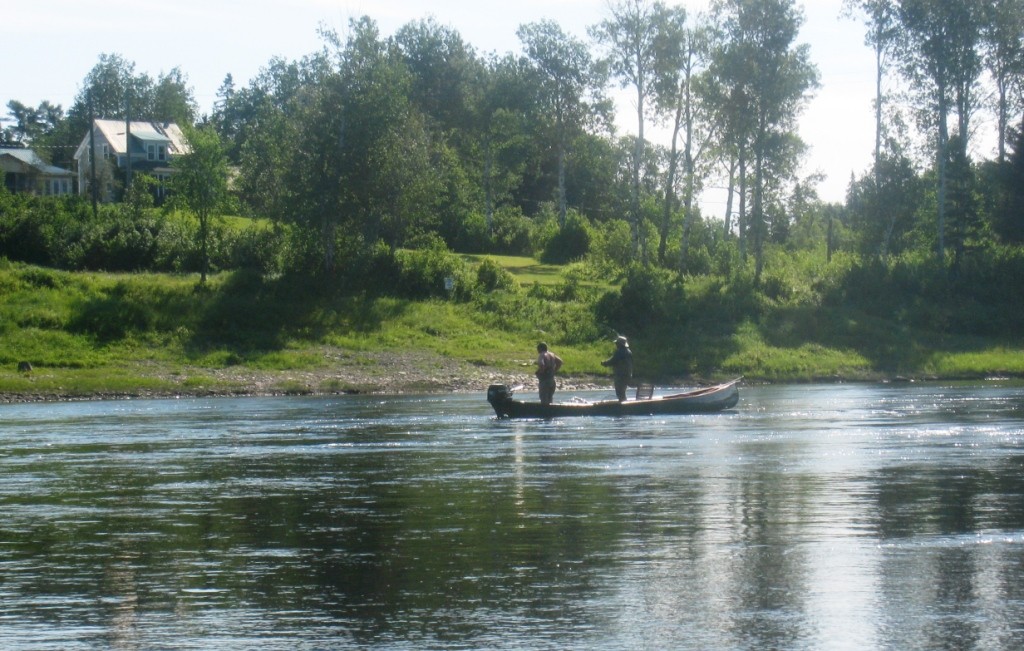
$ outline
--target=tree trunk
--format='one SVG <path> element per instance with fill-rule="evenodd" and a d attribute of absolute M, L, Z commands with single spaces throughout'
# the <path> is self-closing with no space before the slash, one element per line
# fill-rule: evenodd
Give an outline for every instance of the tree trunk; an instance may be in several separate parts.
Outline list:
<path fill-rule="evenodd" d="M 724 229 L 723 234 L 726 238 L 730 235 L 731 231 L 732 206 L 735 193 L 735 179 L 738 165 L 736 157 L 730 157 L 729 166 L 729 173 L 727 194 L 726 209 L 724 217 Z"/>
<path fill-rule="evenodd" d="M 682 102 L 680 101 L 677 106 L 672 132 L 670 151 L 662 216 L 659 232 L 660 238 L 658 250 L 658 262 L 664 265 L 667 245 L 667 239 L 671 221 L 671 217 L 675 201 L 675 180 L 678 163 L 678 140 L 682 111 Z M 684 240 L 680 255 L 680 270 L 684 265 L 686 253 Z"/>
<path fill-rule="evenodd" d="M 740 187 L 739 194 L 739 209 L 737 225 L 738 229 L 739 245 L 739 250 L 741 259 L 745 264 L 746 260 L 746 194 L 747 190 L 746 185 L 746 156 L 745 145 L 741 144 L 739 152 L 739 178 Z"/>
<path fill-rule="evenodd" d="M 937 201 L 937 254 L 940 264 L 943 262 L 945 244 L 944 239 L 946 204 L 947 166 L 948 128 L 947 124 L 948 110 L 945 84 L 940 81 L 938 89 L 938 128 L 937 161 L 938 174 Z"/>

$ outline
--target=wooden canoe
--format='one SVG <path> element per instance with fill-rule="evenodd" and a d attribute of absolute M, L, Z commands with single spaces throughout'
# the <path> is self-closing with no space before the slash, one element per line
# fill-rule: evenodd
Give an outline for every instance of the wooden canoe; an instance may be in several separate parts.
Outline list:
<path fill-rule="evenodd" d="M 499 418 L 549 418 L 573 416 L 615 416 L 672 415 L 717 412 L 734 407 L 739 401 L 738 386 L 740 378 L 727 382 L 680 393 L 655 396 L 644 399 L 585 401 L 575 400 L 544 405 L 537 401 L 523 401 L 513 398 L 514 390 L 505 385 L 492 385 L 488 388 L 487 399 Z"/>

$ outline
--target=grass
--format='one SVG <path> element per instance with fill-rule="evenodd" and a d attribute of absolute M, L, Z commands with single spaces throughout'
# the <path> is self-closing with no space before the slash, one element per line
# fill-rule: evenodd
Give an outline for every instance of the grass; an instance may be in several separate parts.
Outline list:
<path fill-rule="evenodd" d="M 945 377 L 1017 376 L 1024 376 L 1024 350 L 996 346 L 976 351 L 938 351 L 932 355 L 926 367 L 933 375 Z"/>
<path fill-rule="evenodd" d="M 521 256 L 495 255 L 486 255 L 486 256 L 466 254 L 461 257 L 471 264 L 478 263 L 485 257 L 493 260 L 511 273 L 521 285 L 530 285 L 536 283 L 542 285 L 556 285 L 563 281 L 561 273 L 562 269 L 557 265 L 543 264 L 533 258 Z"/>
<path fill-rule="evenodd" d="M 760 378 L 770 380 L 807 381 L 838 377 L 869 377 L 873 370 L 869 360 L 855 351 L 832 348 L 816 343 L 804 343 L 794 347 L 780 347 L 767 343 L 760 330 L 748 323 L 743 325 L 734 337 L 737 351 L 722 361 L 722 370 L 737 375 L 755 375 Z"/>
<path fill-rule="evenodd" d="M 600 361 L 612 353 L 608 333 L 594 323 L 584 302 L 534 296 L 534 291 L 489 295 L 477 302 L 316 295 L 303 286 L 233 274 L 214 275 L 200 292 L 195 275 L 66 273 L 0 260 L 0 394 L 61 396 L 222 391 L 246 391 L 252 376 L 268 377 L 274 390 L 284 392 L 348 390 L 376 386 L 385 374 L 408 373 L 408 386 L 425 388 L 439 359 L 525 378 L 531 373 L 536 341 L 545 339 L 566 361 L 566 376 L 607 378 Z M 1024 375 L 1024 348 L 1016 344 L 911 332 L 888 321 L 840 309 L 774 309 L 767 318 L 734 322 L 710 314 L 694 321 L 687 331 L 652 332 L 633 340 L 639 378 L 665 383 L 691 375 L 706 377 L 742 375 L 751 380 L 808 381 L 832 378 L 871 379 L 895 374 L 948 378 Z M 490 256 L 524 283 L 550 288 L 546 292 L 559 297 L 566 279 L 560 268 L 523 258 Z M 710 297 L 719 289 L 690 288 L 687 295 L 701 310 L 715 306 L 699 302 L 702 290 Z M 404 369 L 381 365 L 382 354 L 401 360 Z M 24 360 L 35 366 L 31 374 L 17 372 L 17 363 Z"/>

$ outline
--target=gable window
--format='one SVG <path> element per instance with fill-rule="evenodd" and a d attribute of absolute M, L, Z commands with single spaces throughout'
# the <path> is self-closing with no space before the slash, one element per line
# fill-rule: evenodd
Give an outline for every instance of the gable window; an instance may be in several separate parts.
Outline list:
<path fill-rule="evenodd" d="M 110 149 L 108 144 L 103 144 L 102 147 L 102 157 L 104 160 L 109 159 L 110 155 Z"/>
<path fill-rule="evenodd" d="M 156 146 L 150 143 L 147 147 L 147 160 L 152 161 L 156 159 Z"/>
<path fill-rule="evenodd" d="M 163 144 L 158 147 L 158 160 L 162 161 L 166 160 L 166 148 Z"/>

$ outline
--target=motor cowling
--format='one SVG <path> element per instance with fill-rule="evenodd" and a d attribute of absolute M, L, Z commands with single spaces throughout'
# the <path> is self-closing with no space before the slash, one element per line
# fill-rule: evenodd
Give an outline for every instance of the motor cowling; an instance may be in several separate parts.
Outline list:
<path fill-rule="evenodd" d="M 499 419 L 508 416 L 507 410 L 512 400 L 514 389 L 502 384 L 497 384 L 488 386 L 487 398 Z"/>
<path fill-rule="evenodd" d="M 488 387 L 487 396 L 488 402 L 493 406 L 498 405 L 510 399 L 512 395 L 512 392 L 507 385 L 501 384 L 493 384 Z"/>

